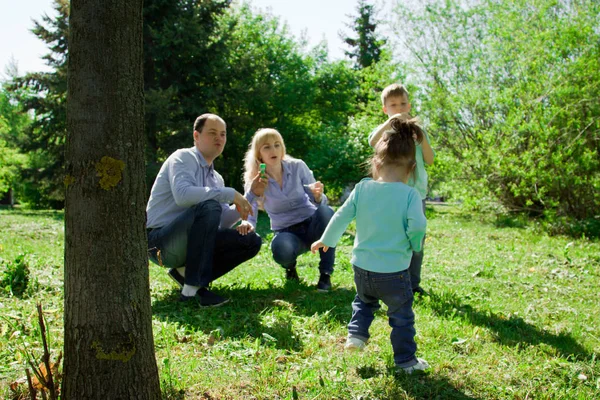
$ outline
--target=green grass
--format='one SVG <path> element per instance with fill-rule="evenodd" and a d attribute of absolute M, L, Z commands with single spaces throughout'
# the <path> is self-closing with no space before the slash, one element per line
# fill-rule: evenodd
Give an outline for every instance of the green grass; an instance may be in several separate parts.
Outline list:
<path fill-rule="evenodd" d="M 285 283 L 283 271 L 273 262 L 267 243 L 271 238 L 266 218 L 260 217 L 259 231 L 267 240 L 258 256 L 216 282 L 215 289 L 233 301 L 217 309 L 201 309 L 177 302 L 178 292 L 161 267 L 150 265 L 150 272 L 156 357 L 165 398 L 244 399 L 549 399 L 600 399 L 600 305 L 600 242 L 545 235 L 524 220 L 513 224 L 490 215 L 470 215 L 455 207 L 428 206 L 429 221 L 423 272 L 423 286 L 432 294 L 415 301 L 418 354 L 433 366 L 429 372 L 412 376 L 395 375 L 385 311 L 380 311 L 371 329 L 372 338 L 364 353 L 347 353 L 342 350 L 354 292 L 350 262 L 351 234 L 341 239 L 331 294 L 318 294 L 314 288 L 318 276 L 316 255 L 306 254 L 299 259 L 300 284 Z M 0 257 L 11 261 L 24 252 L 31 272 L 30 287 L 22 297 L 0 297 L 0 350 L 0 395 L 9 398 L 8 383 L 24 375 L 23 347 L 41 355 L 34 303 L 42 301 L 52 337 L 51 345 L 57 354 L 62 345 L 62 302 L 63 228 L 62 213 L 13 210 L 0 210 Z"/>

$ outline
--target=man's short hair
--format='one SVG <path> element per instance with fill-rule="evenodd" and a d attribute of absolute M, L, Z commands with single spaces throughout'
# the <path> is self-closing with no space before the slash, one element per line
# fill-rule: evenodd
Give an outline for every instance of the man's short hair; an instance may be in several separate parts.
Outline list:
<path fill-rule="evenodd" d="M 382 105 L 385 106 L 385 104 L 388 98 L 393 97 L 400 97 L 404 95 L 408 98 L 409 95 L 408 92 L 404 86 L 400 84 L 396 83 L 395 83 L 386 87 L 382 92 L 381 97 Z"/>
<path fill-rule="evenodd" d="M 202 130 L 207 120 L 213 118 L 221 119 L 218 115 L 210 113 L 206 113 L 201 115 L 195 120 L 194 127 L 194 131 L 198 131 L 200 133 Z"/>

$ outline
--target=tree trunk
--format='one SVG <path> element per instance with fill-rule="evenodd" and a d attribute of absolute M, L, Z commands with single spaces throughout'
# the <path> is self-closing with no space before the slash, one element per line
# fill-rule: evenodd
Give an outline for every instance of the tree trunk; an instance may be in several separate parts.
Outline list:
<path fill-rule="evenodd" d="M 65 262 L 64 371 L 62 399 L 159 399 L 161 395 L 153 343 L 145 219 L 145 184 L 143 107 L 142 14 L 143 0 L 71 0 L 69 44 L 66 163 Z"/>

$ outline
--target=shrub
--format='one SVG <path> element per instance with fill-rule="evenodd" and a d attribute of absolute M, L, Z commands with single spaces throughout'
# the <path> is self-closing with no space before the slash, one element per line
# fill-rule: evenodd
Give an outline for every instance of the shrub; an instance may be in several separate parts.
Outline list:
<path fill-rule="evenodd" d="M 3 271 L 0 280 L 0 289 L 5 295 L 21 296 L 25 291 L 29 282 L 30 273 L 26 258 L 26 254 L 21 254 L 16 257 L 14 261 L 8 261 L 0 258 L 0 266 Z"/>

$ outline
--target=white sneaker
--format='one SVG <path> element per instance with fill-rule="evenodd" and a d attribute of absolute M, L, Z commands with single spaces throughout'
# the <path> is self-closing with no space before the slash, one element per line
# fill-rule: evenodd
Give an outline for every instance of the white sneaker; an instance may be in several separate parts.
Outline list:
<path fill-rule="evenodd" d="M 366 343 L 366 342 L 356 337 L 354 337 L 348 336 L 345 344 L 345 348 L 346 350 L 355 351 L 360 351 L 365 347 Z"/>
<path fill-rule="evenodd" d="M 409 367 L 398 367 L 397 369 L 398 371 L 402 371 L 408 374 L 412 374 L 415 371 L 422 371 L 426 370 L 430 368 L 430 366 L 426 360 L 419 358 L 417 358 L 418 363 L 414 365 Z"/>

